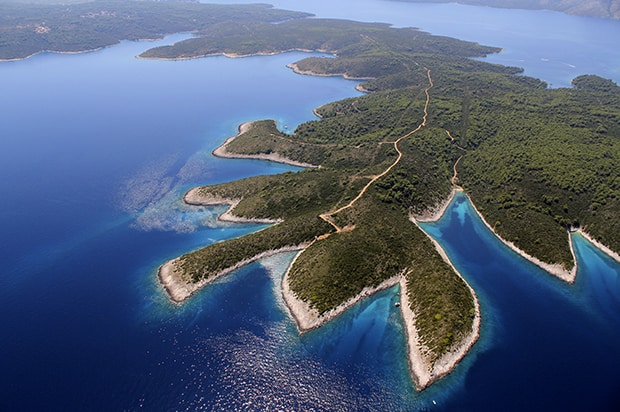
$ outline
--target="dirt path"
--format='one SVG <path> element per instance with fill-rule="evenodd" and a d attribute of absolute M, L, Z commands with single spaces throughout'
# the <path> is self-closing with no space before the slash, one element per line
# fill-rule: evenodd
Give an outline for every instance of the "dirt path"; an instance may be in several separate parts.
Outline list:
<path fill-rule="evenodd" d="M 452 185 L 456 188 L 460 188 L 461 187 L 457 184 L 458 180 L 458 173 L 457 168 L 458 164 L 463 157 L 465 155 L 461 155 L 456 161 L 454 165 L 453 166 L 453 176 L 451 180 Z M 468 150 L 455 143 L 455 138 L 451 135 L 450 131 L 446 129 L 445 131 L 447 135 L 450 139 L 452 143 L 454 143 L 456 147 L 464 152 Z"/>
<path fill-rule="evenodd" d="M 456 161 L 454 165 L 453 166 L 453 177 L 451 178 L 451 182 L 454 187 L 459 187 L 458 183 L 457 185 L 458 179 L 458 175 L 457 166 L 459 162 L 463 157 L 464 156 L 460 156 Z"/>
<path fill-rule="evenodd" d="M 391 165 L 378 175 L 373 176 L 371 180 L 367 183 L 357 196 L 346 205 L 334 211 L 321 214 L 320 218 L 327 222 L 335 228 L 337 233 L 345 231 L 345 229 L 352 230 L 350 226 L 341 229 L 335 222 L 333 218 L 335 215 L 343 211 L 352 207 L 366 192 L 370 186 L 387 174 L 399 163 L 402 158 L 403 154 L 398 146 L 401 141 L 411 136 L 426 126 L 428 115 L 428 109 L 430 102 L 430 89 L 434 86 L 430 69 L 426 68 L 429 85 L 425 90 L 426 98 L 424 109 L 424 114 L 422 123 L 418 125 L 415 129 L 400 137 L 395 141 L 393 143 L 394 147 L 398 154 L 397 158 Z"/>

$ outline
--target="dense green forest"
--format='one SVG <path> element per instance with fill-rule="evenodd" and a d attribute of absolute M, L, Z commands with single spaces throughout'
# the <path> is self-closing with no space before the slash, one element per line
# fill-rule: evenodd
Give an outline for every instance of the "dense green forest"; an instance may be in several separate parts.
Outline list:
<path fill-rule="evenodd" d="M 156 39 L 168 34 L 182 32 L 193 32 L 197 34 L 216 23 L 253 21 L 278 22 L 294 18 L 307 17 L 306 13 L 293 12 L 274 9 L 267 5 L 218 5 L 182 2 L 124 1 L 105 0 L 74 4 L 20 4 L 0 2 L 0 60 L 7 60 L 25 58 L 41 51 L 76 52 L 92 50 L 115 44 L 122 40 Z"/>
<path fill-rule="evenodd" d="M 229 152 L 255 155 L 276 153 L 288 159 L 322 166 L 302 173 L 258 178 L 202 188 L 203 193 L 242 200 L 233 210 L 237 216 L 278 219 L 282 222 L 258 233 L 214 245 L 186 255 L 180 260 L 196 279 L 206 278 L 260 251 L 291 245 L 310 244 L 290 270 L 291 289 L 323 314 L 362 290 L 400 273 L 407 276 L 407 287 L 422 335 L 437 357 L 471 327 L 472 296 L 409 218 L 440 203 L 450 193 L 453 168 L 459 157 L 459 184 L 465 188 L 487 220 L 500 235 L 541 260 L 570 268 L 574 265 L 566 234 L 569 228 L 579 226 L 615 250 L 620 250 L 619 222 L 620 104 L 617 84 L 591 75 L 577 78 L 572 89 L 548 89 L 544 82 L 520 75 L 521 69 L 488 64 L 470 59 L 498 50 L 406 28 L 398 29 L 384 25 L 313 19 L 273 25 L 260 23 L 239 27 L 213 28 L 204 37 L 146 51 L 142 57 L 163 58 L 188 58 L 221 53 L 243 55 L 299 49 L 332 52 L 335 58 L 310 57 L 294 64 L 298 72 L 366 78 L 361 88 L 373 92 L 361 97 L 335 102 L 316 109 L 322 119 L 301 124 L 292 135 L 282 134 L 271 121 L 259 122 L 226 146 Z M 394 142 L 401 136 L 409 136 L 399 141 L 400 162 L 374 183 L 354 205 L 321 221 L 319 214 L 337 210 L 355 198 L 370 180 L 390 167 L 398 157 Z M 434 85 L 429 90 L 427 126 L 410 135 L 423 121 L 429 75 Z M 217 267 L 206 267 L 224 255 L 228 260 Z"/>
<path fill-rule="evenodd" d="M 375 92 L 359 98 L 336 102 L 318 109 L 321 119 L 300 125 L 292 137 L 277 139 L 274 130 L 251 142 L 241 138 L 230 149 L 244 153 L 275 152 L 297 161 L 352 170 L 367 165 L 375 143 L 407 132 L 419 122 L 422 105 L 420 94 L 426 81 L 424 67 L 431 69 L 435 84 L 429 109 L 430 125 L 439 128 L 434 137 L 447 145 L 446 129 L 455 140 L 441 175 L 443 180 L 452 173 L 449 162 L 464 154 L 459 171 L 460 184 L 466 188 L 489 223 L 506 239 L 544 261 L 572 267 L 573 259 L 566 241 L 566 228 L 581 226 L 596 238 L 616 250 L 620 250 L 618 214 L 618 136 L 620 132 L 618 86 L 613 82 L 593 76 L 575 78 L 573 89 L 548 89 L 543 81 L 519 75 L 520 69 L 488 64 L 468 58 L 498 50 L 408 29 L 394 29 L 384 25 L 324 20 L 302 20 L 276 25 L 257 23 L 249 34 L 235 33 L 232 27 L 224 31 L 226 39 L 219 43 L 215 30 L 205 39 L 198 38 L 148 51 L 143 56 L 170 58 L 193 55 L 235 52 L 234 42 L 243 43 L 238 55 L 292 49 L 319 49 L 335 53 L 337 58 L 310 57 L 294 64 L 298 71 L 319 74 L 339 74 L 370 79 L 362 84 L 363 89 Z M 417 214 L 438 200 L 435 188 L 443 187 L 439 179 L 427 182 L 421 191 L 420 180 L 428 177 L 429 169 L 410 177 L 413 182 L 404 194 L 392 189 L 385 197 L 412 200 L 408 207 Z M 374 171 L 385 166 L 377 161 Z M 379 185 L 394 179 L 387 177 Z M 420 141 L 420 135 L 409 141 Z"/>

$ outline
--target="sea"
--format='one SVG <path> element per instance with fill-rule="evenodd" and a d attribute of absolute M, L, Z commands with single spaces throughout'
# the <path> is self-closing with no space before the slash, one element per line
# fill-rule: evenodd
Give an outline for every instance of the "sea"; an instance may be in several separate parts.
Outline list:
<path fill-rule="evenodd" d="M 352 80 L 296 75 L 285 65 L 305 57 L 307 52 L 243 58 L 213 57 L 181 61 L 153 61 L 134 58 L 144 50 L 190 37 L 184 32 L 149 42 L 124 42 L 102 50 L 80 54 L 42 53 L 22 61 L 0 63 L 0 332 L 0 411 L 259 411 L 550 411 L 620 411 L 620 266 L 578 234 L 572 235 L 580 268 L 574 285 L 566 285 L 509 250 L 481 223 L 465 195 L 456 197 L 441 220 L 422 227 L 441 244 L 480 298 L 483 322 L 480 340 L 452 374 L 419 393 L 410 380 L 397 287 L 381 291 L 317 330 L 300 335 L 283 304 L 279 284 L 294 254 L 280 254 L 249 265 L 204 288 L 181 306 L 171 304 L 156 279 L 157 268 L 169 259 L 211 243 L 247 234 L 265 226 L 219 222 L 216 217 L 225 209 L 185 206 L 180 198 L 190 187 L 300 169 L 262 161 L 219 159 L 210 154 L 245 121 L 272 118 L 284 132 L 314 118 L 312 109 L 328 102 L 359 95 Z M 573 76 L 590 72 L 620 81 L 619 23 L 546 11 L 502 10 L 453 4 L 416 4 L 378 0 L 298 2 L 281 0 L 278 7 L 313 12 L 316 16 L 386 22 L 505 48 L 487 61 L 524 67 L 526 74 L 544 79 L 553 87 L 568 87 Z"/>

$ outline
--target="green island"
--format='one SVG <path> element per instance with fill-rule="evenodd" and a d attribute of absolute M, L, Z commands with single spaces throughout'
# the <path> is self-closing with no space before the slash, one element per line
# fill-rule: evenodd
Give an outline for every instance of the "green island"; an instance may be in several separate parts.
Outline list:
<path fill-rule="evenodd" d="M 132 1 L 108 0 L 84 1 L 67 4 L 23 4 L 2 0 L 0 4 L 0 60 L 18 60 L 46 51 L 61 53 L 75 53 L 95 50 L 116 44 L 123 40 L 152 40 L 161 38 L 167 34 L 186 32 L 201 35 L 203 29 L 219 24 L 226 24 L 230 22 L 259 21 L 278 23 L 285 20 L 306 17 L 310 14 L 276 9 L 264 4 L 246 5 L 222 5 L 187 2 Z"/>
<path fill-rule="evenodd" d="M 401 310 L 407 332 L 410 366 L 417 388 L 422 389 L 449 373 L 477 340 L 482 316 L 475 293 L 451 264 L 445 252 L 416 225 L 420 222 L 439 218 L 456 190 L 465 191 L 485 221 L 507 244 L 553 274 L 572 283 L 576 267 L 568 231 L 579 230 L 620 262 L 620 88 L 614 82 L 588 74 L 573 80 L 574 88 L 548 89 L 544 82 L 521 75 L 522 70 L 473 60 L 501 49 L 429 34 L 413 28 L 391 28 L 390 25 L 307 18 L 303 13 L 279 11 L 266 6 L 214 6 L 178 3 L 87 2 L 74 20 L 93 13 L 102 20 L 114 7 L 142 10 L 136 21 L 113 14 L 116 27 L 105 42 L 80 24 L 62 26 L 66 29 L 55 45 L 29 32 L 23 48 L 18 36 L 29 30 L 42 35 L 61 31 L 52 24 L 55 14 L 48 10 L 45 26 L 51 30 L 38 29 L 41 19 L 33 10 L 60 6 L 28 6 L 27 19 L 0 5 L 0 21 L 6 34 L 0 45 L 0 59 L 24 58 L 41 50 L 82 51 L 115 43 L 120 39 L 154 38 L 175 31 L 193 31 L 194 37 L 170 46 L 152 48 L 138 57 L 155 59 L 187 59 L 220 54 L 232 56 L 284 53 L 286 50 L 320 51 L 330 56 L 313 56 L 291 64 L 291 68 L 302 75 L 341 76 L 364 79 L 358 87 L 367 93 L 360 97 L 337 101 L 315 109 L 320 119 L 302 124 L 291 134 L 281 132 L 270 119 L 241 125 L 239 134 L 226 142 L 214 154 L 223 157 L 250 157 L 305 166 L 305 171 L 274 176 L 258 176 L 218 185 L 192 188 L 183 199 L 191 205 L 231 205 L 221 217 L 228 220 L 270 222 L 272 225 L 257 232 L 195 250 L 162 265 L 157 276 L 174 302 L 180 303 L 212 280 L 261 257 L 282 251 L 299 251 L 281 285 L 286 303 L 301 331 L 318 327 L 376 290 L 400 284 Z"/>
<path fill-rule="evenodd" d="M 451 265 L 444 253 L 416 226 L 416 221 L 437 218 L 455 190 L 465 190 L 485 221 L 502 238 L 522 254 L 566 281 L 573 282 L 576 271 L 568 232 L 580 227 L 612 253 L 620 251 L 620 180 L 616 172 L 620 164 L 620 88 L 611 81 L 588 75 L 576 78 L 572 89 L 549 89 L 543 81 L 523 76 L 518 68 L 498 66 L 471 59 L 500 50 L 426 33 L 413 29 L 335 20 L 301 19 L 276 25 L 259 23 L 242 27 L 215 28 L 208 35 L 145 51 L 140 57 L 164 59 L 189 58 L 220 54 L 239 56 L 276 53 L 291 50 L 324 51 L 334 57 L 309 57 L 290 65 L 297 73 L 367 79 L 359 86 L 367 95 L 332 103 L 315 110 L 320 119 L 302 124 L 291 135 L 280 132 L 271 120 L 242 125 L 239 134 L 214 152 L 219 156 L 260 158 L 309 166 L 304 172 L 251 178 L 192 190 L 184 196 L 187 203 L 204 205 L 231 204 L 225 217 L 275 222 L 270 228 L 239 238 L 214 244 L 175 259 L 162 267 L 159 275 L 174 300 L 181 301 L 204 284 L 254 259 L 283 250 L 302 250 L 283 279 L 283 295 L 301 331 L 318 326 L 342 312 L 353 303 L 379 289 L 400 283 L 403 315 L 408 333 L 411 372 L 420 390 L 450 371 L 477 339 L 480 317 L 476 295 Z"/>

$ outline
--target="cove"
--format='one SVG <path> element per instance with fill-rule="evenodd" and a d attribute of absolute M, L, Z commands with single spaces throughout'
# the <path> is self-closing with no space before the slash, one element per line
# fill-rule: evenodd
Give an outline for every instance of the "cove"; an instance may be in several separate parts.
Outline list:
<path fill-rule="evenodd" d="M 572 285 L 563 283 L 511 251 L 481 222 L 465 194 L 457 194 L 443 218 L 435 224 L 424 224 L 423 228 L 442 244 L 455 265 L 480 296 L 483 317 L 481 337 L 471 356 L 475 358 L 463 379 L 463 385 L 444 403 L 445 410 L 613 410 L 619 405 L 618 382 L 614 376 L 620 366 L 620 355 L 617 350 L 620 340 L 620 312 L 614 311 L 620 299 L 618 284 L 620 266 L 578 235 L 573 235 L 579 267 L 576 283 Z"/>

